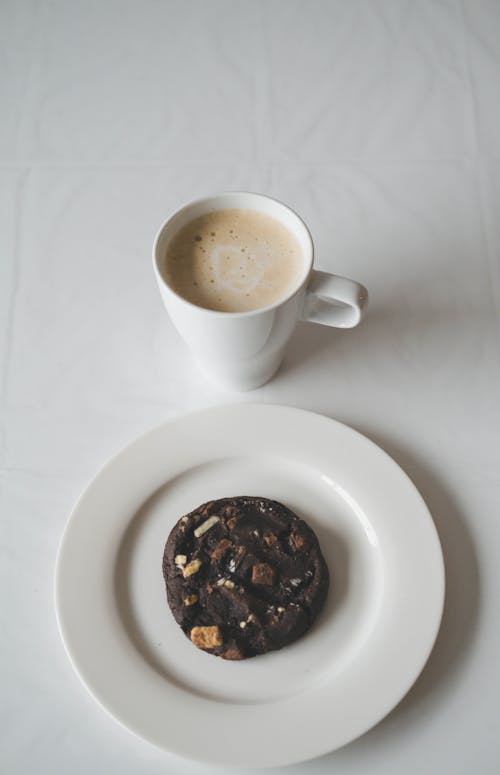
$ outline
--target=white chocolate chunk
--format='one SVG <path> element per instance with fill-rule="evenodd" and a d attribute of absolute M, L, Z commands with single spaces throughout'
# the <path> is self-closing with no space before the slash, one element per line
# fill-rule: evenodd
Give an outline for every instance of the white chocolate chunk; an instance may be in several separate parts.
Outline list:
<path fill-rule="evenodd" d="M 179 554 L 175 556 L 175 560 L 174 561 L 177 567 L 186 565 L 187 560 L 187 556 Z"/>
<path fill-rule="evenodd" d="M 198 572 L 200 567 L 202 563 L 199 559 L 194 559 L 187 565 L 183 569 L 183 573 L 184 577 L 188 577 Z"/>
<path fill-rule="evenodd" d="M 215 515 L 210 517 L 198 527 L 194 531 L 194 537 L 198 538 L 210 529 L 214 525 L 219 521 L 219 517 Z"/>

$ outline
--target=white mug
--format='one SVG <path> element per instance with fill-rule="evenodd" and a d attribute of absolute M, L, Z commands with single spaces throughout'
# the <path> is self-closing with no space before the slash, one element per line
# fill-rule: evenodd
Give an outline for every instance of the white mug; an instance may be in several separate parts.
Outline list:
<path fill-rule="evenodd" d="M 226 389 L 241 391 L 253 389 L 267 382 L 279 368 L 284 355 L 285 348 L 299 320 L 308 321 L 341 328 L 351 328 L 359 324 L 364 314 L 368 298 L 367 290 L 360 284 L 352 280 L 313 269 L 314 250 L 311 235 L 302 219 L 283 203 L 264 195 L 244 192 L 227 192 L 195 201 L 183 207 L 167 219 L 156 236 L 153 248 L 153 267 L 163 301 L 173 324 L 192 351 L 202 370 L 210 379 Z M 171 239 L 185 224 L 201 215 L 217 210 L 234 208 L 257 211 L 277 219 L 296 237 L 302 249 L 303 261 L 302 271 L 293 290 L 285 296 L 269 306 L 244 312 L 227 312 L 211 310 L 197 306 L 183 298 L 171 288 L 160 271 L 161 263 Z"/>

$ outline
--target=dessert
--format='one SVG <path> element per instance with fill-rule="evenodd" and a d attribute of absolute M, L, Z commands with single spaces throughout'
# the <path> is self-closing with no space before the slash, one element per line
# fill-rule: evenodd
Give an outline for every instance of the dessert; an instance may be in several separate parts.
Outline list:
<path fill-rule="evenodd" d="M 177 521 L 166 542 L 163 559 L 163 573 L 166 585 L 168 603 L 177 622 L 193 644 L 211 654 L 230 660 L 240 660 L 284 647 L 304 634 L 310 627 L 323 606 L 329 586 L 329 573 L 315 534 L 306 522 L 281 503 L 266 498 L 241 496 L 206 502 Z"/>

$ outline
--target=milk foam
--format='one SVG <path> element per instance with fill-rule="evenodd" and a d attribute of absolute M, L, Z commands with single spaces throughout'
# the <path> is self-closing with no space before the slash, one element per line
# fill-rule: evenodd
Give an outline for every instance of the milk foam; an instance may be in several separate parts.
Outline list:
<path fill-rule="evenodd" d="M 167 282 L 177 293 L 196 305 L 210 309 L 231 312 L 241 312 L 268 306 L 292 292 L 299 284 L 303 268 L 303 260 L 301 248 L 295 236 L 277 220 L 265 214 L 253 210 L 226 209 L 212 212 L 192 220 L 179 231 L 168 245 L 162 272 Z"/>

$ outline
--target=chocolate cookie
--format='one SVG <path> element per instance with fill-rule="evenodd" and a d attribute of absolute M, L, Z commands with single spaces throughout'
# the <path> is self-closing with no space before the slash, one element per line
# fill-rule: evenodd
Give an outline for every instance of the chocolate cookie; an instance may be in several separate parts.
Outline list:
<path fill-rule="evenodd" d="M 329 573 L 315 534 L 309 526 L 281 503 L 264 498 L 242 497 L 222 499 L 205 503 L 178 521 L 168 537 L 163 555 L 163 573 L 166 585 L 168 603 L 177 622 L 195 645 L 209 653 L 228 659 L 238 660 L 279 649 L 297 639 L 307 631 L 318 614 L 325 600 L 329 583 Z"/>

